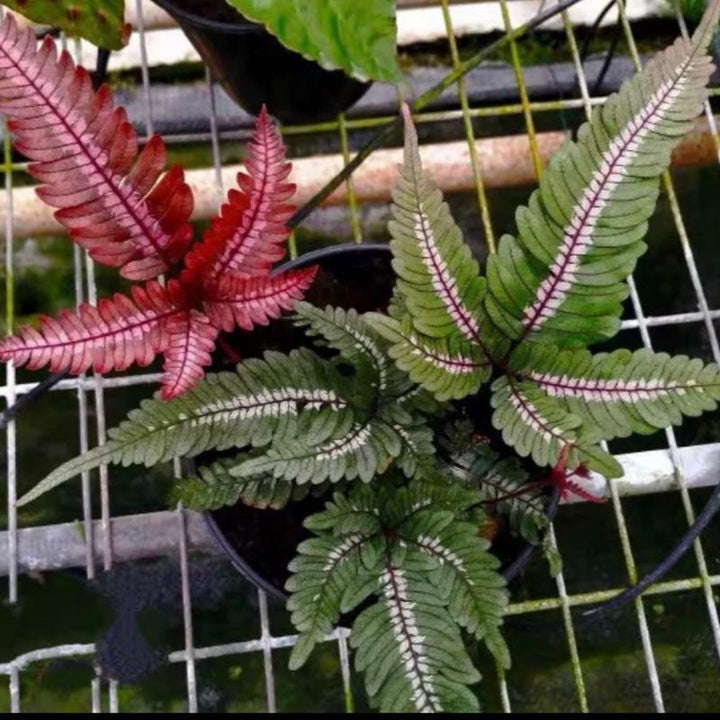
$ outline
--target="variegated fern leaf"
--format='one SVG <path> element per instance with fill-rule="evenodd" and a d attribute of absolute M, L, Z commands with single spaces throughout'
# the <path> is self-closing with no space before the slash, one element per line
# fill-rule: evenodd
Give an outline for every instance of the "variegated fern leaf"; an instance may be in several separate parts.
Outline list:
<path fill-rule="evenodd" d="M 248 479 L 242 483 L 227 471 L 238 461 L 231 458 L 222 458 L 208 465 L 199 467 L 197 476 L 179 480 L 175 485 L 170 499 L 173 504 L 181 500 L 185 508 L 195 510 L 211 510 L 234 505 L 239 501 L 248 506 L 260 509 L 279 509 L 286 506 L 290 500 L 301 500 L 309 494 L 309 487 L 296 485 L 268 476 Z"/>
<path fill-rule="evenodd" d="M 440 407 L 429 392 L 418 388 L 393 364 L 387 354 L 387 343 L 353 311 L 329 308 L 322 310 L 301 302 L 295 319 L 341 354 L 327 361 L 308 349 L 295 350 L 288 355 L 268 351 L 262 359 L 250 359 L 238 365 L 236 372 L 210 375 L 187 394 L 170 402 L 146 401 L 119 426 L 109 431 L 109 442 L 59 466 L 20 501 L 24 504 L 71 478 L 106 463 L 152 465 L 178 457 L 192 457 L 210 450 L 262 448 L 262 452 L 242 452 L 200 471 L 202 476 L 188 480 L 187 497 L 193 508 L 207 500 L 207 508 L 235 501 L 249 492 L 265 492 L 269 504 L 288 497 L 291 487 L 357 479 L 367 482 L 394 466 L 410 478 L 431 462 L 434 451 L 431 432 L 423 419 Z M 341 366 L 349 363 L 355 372 L 348 375 Z"/>
<path fill-rule="evenodd" d="M 591 356 L 584 346 L 615 334 L 628 290 L 626 280 L 645 248 L 643 239 L 658 196 L 659 178 L 669 165 L 671 151 L 701 111 L 707 94 L 705 86 L 713 68 L 706 51 L 720 15 L 720 2 L 714 1 L 691 40 L 679 39 L 607 101 L 551 161 L 528 205 L 517 212 L 518 237 L 504 236 L 487 262 L 487 279 L 478 276 L 478 268 L 431 179 L 423 172 L 412 118 L 406 107 L 405 159 L 394 198 L 391 247 L 398 279 L 390 316 L 370 315 L 369 321 L 391 344 L 389 353 L 401 369 L 439 399 L 459 399 L 475 393 L 492 377 L 493 424 L 521 456 L 530 456 L 539 465 L 556 466 L 565 447 L 570 469 L 582 463 L 610 478 L 622 475 L 622 468 L 597 443 L 633 432 L 648 432 L 681 422 L 682 417 L 714 409 L 720 394 L 718 368 L 698 361 L 646 352 Z"/>
<path fill-rule="evenodd" d="M 415 476 L 420 465 L 433 456 L 432 434 L 422 416 L 434 413 L 439 407 L 430 393 L 416 386 L 392 362 L 387 353 L 388 343 L 369 326 L 355 311 L 329 307 L 322 310 L 302 301 L 296 305 L 295 323 L 306 328 L 310 336 L 339 352 L 338 363 L 348 362 L 353 370 L 352 389 L 347 396 L 353 420 L 332 435 L 319 438 L 317 433 L 298 427 L 278 436 L 267 451 L 254 457 L 239 456 L 235 463 L 226 465 L 227 472 L 241 483 L 248 479 L 267 476 L 301 485 L 357 479 L 368 483 L 374 476 L 382 474 L 391 466 L 398 466 L 408 478 Z"/>
<path fill-rule="evenodd" d="M 509 367 L 519 380 L 520 386 L 549 399 L 582 420 L 583 428 L 606 440 L 616 437 L 626 437 L 633 433 L 651 433 L 658 429 L 680 424 L 684 416 L 697 416 L 706 411 L 715 410 L 720 399 L 720 368 L 683 355 L 673 356 L 644 349 L 634 352 L 624 349 L 594 355 L 586 350 L 561 351 L 543 344 L 528 344 L 518 348 L 512 357 Z"/>
<path fill-rule="evenodd" d="M 477 502 L 477 495 L 459 486 L 415 480 L 401 489 L 385 483 L 354 487 L 345 495 L 337 493 L 324 511 L 308 518 L 305 525 L 317 535 L 301 544 L 290 568 L 293 573 L 286 586 L 291 593 L 288 605 L 300 634 L 291 656 L 291 667 L 302 666 L 315 644 L 323 639 L 344 614 L 373 598 L 374 602 L 361 612 L 353 624 L 351 638 L 357 670 L 364 673 L 367 691 L 372 703 L 384 712 L 454 712 L 478 710 L 477 699 L 468 687 L 481 679 L 470 661 L 461 638 L 460 627 L 483 641 L 503 666 L 509 666 L 508 652 L 499 630 L 507 597 L 502 576 L 497 571 L 498 561 L 487 552 L 487 541 L 477 535 L 477 525 L 467 522 L 468 508 Z"/>
<path fill-rule="evenodd" d="M 262 359 L 249 359 L 238 365 L 236 371 L 209 375 L 193 389 L 181 397 L 169 402 L 146 400 L 117 427 L 109 430 L 109 442 L 61 465 L 20 500 L 24 504 L 77 475 L 107 463 L 152 465 L 178 457 L 191 457 L 211 449 L 222 450 L 234 447 L 260 447 L 268 445 L 274 438 L 284 438 L 297 431 L 298 425 L 312 433 L 317 442 L 323 442 L 353 425 L 354 417 L 347 398 L 350 394 L 347 380 L 328 362 L 306 349 L 299 349 L 287 355 L 268 351 Z"/>

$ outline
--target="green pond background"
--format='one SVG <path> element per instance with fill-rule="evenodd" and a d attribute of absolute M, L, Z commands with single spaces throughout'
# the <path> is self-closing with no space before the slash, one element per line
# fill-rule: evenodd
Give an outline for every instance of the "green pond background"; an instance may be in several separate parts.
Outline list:
<path fill-rule="evenodd" d="M 27 651 L 58 644 L 94 642 L 108 631 L 113 618 L 113 598 L 106 581 L 90 585 L 81 570 L 22 576 L 17 606 L 0 603 L 0 663 Z M 720 708 L 720 667 L 701 590 L 652 597 L 644 601 L 666 708 L 670 712 L 707 712 Z M 633 606 L 597 622 L 578 626 L 576 633 L 590 710 L 618 712 L 653 711 L 653 702 Z M 560 610 L 508 618 L 507 633 L 514 666 L 507 676 L 511 705 L 515 711 L 542 712 L 576 711 L 578 704 Z M 569 594 L 625 586 L 627 577 L 612 507 L 580 504 L 561 508 L 555 525 Z M 195 645 L 199 647 L 260 638 L 257 592 L 221 557 L 192 560 Z M 78 402 L 74 392 L 52 392 L 22 413 L 17 422 L 19 493 L 23 493 L 60 462 L 75 454 L 78 446 Z M 24 322 L 74 303 L 72 251 L 66 237 L 27 240 L 16 247 L 16 319 Z M 697 305 L 665 194 L 647 233 L 649 249 L 635 275 L 647 316 L 695 310 Z M 720 202 L 720 168 L 715 166 L 674 172 L 676 191 L 711 309 L 720 307 Z M 287 671 L 288 649 L 272 652 L 278 711 L 344 711 L 345 705 L 336 643 L 318 649 L 302 672 Z M 131 569 L 119 569 L 129 597 L 135 598 L 161 583 L 167 588 L 164 598 L 137 613 L 138 626 L 158 657 L 184 646 L 178 591 L 179 571 L 175 559 L 131 563 Z M 249 712 L 266 710 L 263 657 L 257 653 L 197 662 L 200 709 L 207 712 Z M 650 571 L 687 528 L 678 492 L 624 499 L 623 504 L 639 574 Z M 82 659 L 37 663 L 22 673 L 22 710 L 28 712 L 90 710 L 91 660 Z M 166 509 L 172 469 L 110 468 L 112 515 Z M 121 712 L 185 711 L 185 664 L 162 664 L 138 682 L 119 686 Z M 81 519 L 79 481 L 60 488 L 20 512 L 20 526 L 33 526 Z M 338 208 L 318 212 L 297 235 L 300 251 L 352 239 L 348 212 Z M 650 329 L 655 349 L 713 359 L 703 323 Z M 515 601 L 557 596 L 557 587 L 540 555 L 510 587 Z M 474 193 L 448 198 L 455 217 L 479 258 L 484 256 L 483 234 Z M 532 187 L 488 191 L 495 233 L 512 232 L 514 208 L 526 200 Z M 148 386 L 106 390 L 107 422 L 111 427 L 153 390 Z M 681 445 L 720 441 L 720 413 L 689 421 L 676 432 Z M 477 688 L 484 710 L 500 710 L 499 687 L 487 653 L 472 648 L 485 679 Z M 370 204 L 360 209 L 365 240 L 384 241 L 388 207 Z M 710 574 L 720 574 L 720 520 L 715 520 L 702 538 Z M 523 131 L 520 117 L 475 121 L 477 137 Z M 206 166 L 212 161 L 207 145 L 172 147 L 170 153 L 188 167 Z M 290 140 L 291 156 L 336 149 L 334 135 Z M 665 447 L 664 433 L 615 443 L 611 449 L 621 452 Z M 535 116 L 538 129 L 578 126 L 581 115 L 545 113 Z M 462 138 L 460 124 L 421 126 L 426 142 Z M 270 628 L 275 637 L 293 632 L 282 604 L 270 601 Z M 97 268 L 99 288 L 103 295 L 124 288 L 114 271 Z M 697 565 L 692 551 L 668 575 L 673 579 L 697 576 Z M 624 331 L 604 348 L 642 346 L 638 331 Z M 222 143 L 223 162 L 237 162 L 243 154 L 238 143 Z M 529 60 L 543 58 L 543 43 L 520 45 Z M 359 676 L 353 674 L 355 708 L 366 710 Z M 10 709 L 7 685 L 0 678 L 0 712 Z M 700 509 L 710 490 L 692 492 L 695 508 Z M 89 424 L 93 443 L 94 405 L 88 394 Z M 6 526 L 4 495 L 0 499 L 0 529 Z M 38 380 L 39 375 L 20 371 L 18 381 Z M 366 136 L 359 132 L 350 139 L 358 146 Z M 0 580 L 0 594 L 7 596 L 6 580 Z M 15 183 L 28 182 L 18 174 Z"/>

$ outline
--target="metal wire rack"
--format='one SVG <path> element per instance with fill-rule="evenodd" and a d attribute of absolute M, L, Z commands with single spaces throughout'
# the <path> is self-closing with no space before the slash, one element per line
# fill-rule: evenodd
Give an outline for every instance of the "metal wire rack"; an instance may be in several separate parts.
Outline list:
<path fill-rule="evenodd" d="M 537 116 L 560 110 L 589 112 L 605 98 L 591 95 L 573 24 L 567 12 L 561 13 L 562 27 L 577 77 L 578 96 L 551 102 L 534 100 L 527 88 L 512 11 L 519 0 L 498 0 L 520 101 L 506 106 L 471 107 L 463 78 L 457 81 L 457 107 L 447 110 L 422 112 L 419 123 L 460 122 L 468 150 L 480 221 L 488 248 L 493 251 L 496 235 L 474 123 L 480 118 L 521 117 L 533 173 L 539 178 L 545 159 L 536 128 Z M 191 550 L 207 548 L 207 537 L 198 516 L 179 507 L 172 512 L 148 514 L 144 519 L 157 535 L 156 554 L 176 554 L 181 576 L 184 646 L 170 653 L 168 662 L 185 666 L 188 710 L 197 713 L 199 690 L 196 669 L 199 663 L 215 658 L 261 653 L 264 665 L 267 711 L 277 709 L 273 651 L 292 646 L 296 637 L 272 635 L 266 595 L 258 591 L 260 637 L 249 641 L 199 647 L 193 640 L 193 616 L 189 571 Z M 695 513 L 689 487 L 716 482 L 720 444 L 681 449 L 672 430 L 666 432 L 666 449 L 628 457 L 629 480 L 608 486 L 628 583 L 634 583 L 639 576 L 621 495 L 672 488 L 678 492 L 687 524 L 693 523 Z M 81 479 L 83 542 L 76 541 L 72 557 L 48 563 L 47 568 L 75 564 L 81 555 L 87 578 L 92 579 L 120 560 L 135 556 L 124 544 L 126 530 L 136 520 L 114 517 L 111 511 L 110 470 L 102 468 L 97 486 L 86 473 Z M 703 599 L 714 650 L 720 660 L 720 624 L 715 594 L 720 582 L 720 573 L 712 574 L 702 541 L 693 543 L 697 572 L 689 576 L 660 582 L 634 602 L 634 616 L 655 711 L 664 711 L 666 701 L 647 613 L 648 598 L 678 593 L 696 593 Z M 662 180 L 698 311 L 647 317 L 634 282 L 630 281 L 634 319 L 623 322 L 624 329 L 638 333 L 645 347 L 652 347 L 650 328 L 693 323 L 703 325 L 713 360 L 720 363 L 720 346 L 714 321 L 720 317 L 720 309 L 709 306 L 672 177 L 668 172 Z M 509 616 L 527 616 L 559 610 L 571 667 L 577 707 L 584 712 L 590 708 L 573 609 L 609 599 L 623 588 L 609 587 L 587 592 L 570 592 L 563 572 L 554 578 L 556 593 L 511 604 Z M 0 551 L 6 553 L 0 566 L 8 578 L 8 602 L 18 603 L 18 574 L 28 569 L 29 550 L 42 528 L 19 528 L 15 505 L 18 478 L 16 422 L 10 422 L 6 429 L 7 467 L 7 528 L 0 536 Z M 77 395 L 78 450 L 88 449 L 92 419 L 98 443 L 106 439 L 106 390 L 153 383 L 158 376 L 148 373 L 108 378 L 95 375 L 61 381 L 54 390 Z M 7 132 L 4 136 L 4 181 L 5 297 L 8 329 L 13 328 L 17 239 L 14 218 L 15 179 L 23 168 L 13 162 Z M 94 656 L 94 644 L 71 644 L 35 649 L 0 665 L 0 674 L 8 677 L 10 711 L 22 711 L 21 674 L 35 663 L 55 659 Z M 216 83 L 206 76 L 210 133 L 183 139 L 208 141 L 212 150 L 214 189 L 219 200 L 223 193 L 223 175 L 220 164 L 221 146 L 235 133 L 218 131 Z M 287 135 L 307 135 L 321 130 L 337 132 L 343 162 L 351 158 L 352 133 L 378 126 L 384 118 L 340 118 L 314 127 L 284 128 Z M 146 49 L 153 36 L 145 30 L 142 0 L 134 0 L 133 7 L 142 60 L 143 128 L 148 135 L 153 129 L 153 95 Z M 122 711 L 118 683 L 93 677 L 89 689 L 91 711 Z M 96 277 L 92 263 L 76 247 L 74 256 L 76 302 L 96 299 Z M 346 630 L 339 630 L 326 640 L 337 645 L 341 670 L 342 688 L 348 710 L 352 708 L 351 673 Z M 351 220 L 354 241 L 364 241 L 359 197 L 351 177 L 343 192 Z M 452 64 L 457 68 L 461 61 L 448 0 L 435 0 L 443 21 Z M 611 12 L 617 15 L 630 56 L 638 68 L 641 61 L 624 3 L 617 0 Z M 9 406 L 34 384 L 17 382 L 14 367 L 8 366 L 1 392 Z M 512 675 L 497 671 L 496 680 L 502 710 L 512 712 Z M 705 118 L 720 163 L 720 137 L 709 103 Z M 100 517 L 93 519 L 92 496 L 99 491 Z M 680 11 L 675 8 L 681 33 L 688 33 Z M 68 528 L 56 528 L 52 538 L 69 535 Z M 653 468 L 653 482 L 648 484 L 644 469 Z M 70 49 L 79 55 L 81 46 L 70 43 Z M 473 3 L 481 13 L 486 1 Z M 550 541 L 558 549 L 554 529 Z"/>

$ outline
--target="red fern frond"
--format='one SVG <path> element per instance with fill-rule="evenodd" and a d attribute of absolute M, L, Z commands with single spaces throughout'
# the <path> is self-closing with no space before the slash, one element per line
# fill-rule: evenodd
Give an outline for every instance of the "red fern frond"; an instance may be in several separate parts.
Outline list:
<path fill-rule="evenodd" d="M 7 115 L 16 148 L 31 160 L 29 173 L 44 185 L 37 192 L 44 201 L 57 209 L 56 218 L 68 228 L 72 237 L 99 263 L 119 267 L 122 275 L 132 280 L 146 280 L 168 270 L 185 255 L 192 237 L 188 222 L 193 206 L 192 195 L 180 168 L 174 168 L 158 180 L 165 164 L 165 149 L 161 138 L 154 136 L 139 155 L 137 136 L 123 109 L 115 107 L 110 90 L 105 85 L 95 94 L 87 71 L 75 65 L 67 52 L 58 55 L 54 41 L 48 37 L 38 48 L 33 32 L 19 28 L 11 15 L 7 15 L 0 26 L 0 111 Z"/>
<path fill-rule="evenodd" d="M 78 375 L 91 367 L 98 372 L 126 369 L 133 364 L 144 366 L 149 364 L 158 353 L 164 351 L 169 344 L 168 321 L 178 312 L 165 289 L 154 280 L 143 286 L 134 286 L 131 291 L 131 298 L 117 293 L 112 299 L 101 299 L 97 307 L 83 303 L 75 314 L 65 309 L 57 318 L 41 317 L 39 330 L 24 325 L 17 335 L 0 341 L 0 361 L 10 361 L 34 370 L 48 364 L 53 372 L 67 370 Z"/>
<path fill-rule="evenodd" d="M 228 275 L 221 281 L 215 298 L 204 302 L 203 307 L 210 321 L 222 330 L 228 332 L 236 326 L 244 330 L 251 330 L 256 325 L 267 325 L 269 320 L 278 318 L 285 311 L 292 309 L 296 300 L 300 299 L 311 284 L 317 272 L 317 267 L 313 266 L 269 277 L 243 278 Z"/>
<path fill-rule="evenodd" d="M 48 364 L 52 370 L 73 372 L 123 370 L 133 364 L 146 365 L 160 352 L 165 356 L 161 396 L 168 399 L 184 393 L 203 376 L 220 330 L 249 329 L 279 316 L 299 299 L 316 274 L 313 268 L 270 277 L 273 264 L 284 256 L 288 230 L 285 224 L 295 208 L 287 204 L 296 187 L 286 181 L 291 169 L 280 137 L 263 109 L 249 148 L 245 173 L 238 173 L 239 190 L 234 188 L 202 240 L 191 251 L 193 197 L 179 166 L 165 171 L 166 152 L 163 140 L 154 135 L 140 152 L 138 138 L 123 108 L 116 107 L 106 85 L 94 93 L 88 72 L 74 65 L 67 52 L 58 53 L 50 37 L 38 47 L 33 32 L 20 29 L 9 15 L 0 24 L 0 112 L 6 114 L 16 149 L 30 159 L 29 172 L 40 184 L 38 196 L 56 210 L 55 216 L 69 231 L 73 239 L 99 263 L 119 268 L 122 275 L 131 280 L 149 280 L 169 271 L 167 288 L 154 281 L 132 289 L 131 297 L 118 294 L 93 306 L 84 303 L 75 314 L 65 310 L 56 318 L 42 317 L 39 328 L 22 327 L 18 335 L 0 342 L 0 359 L 35 369 Z"/>
<path fill-rule="evenodd" d="M 285 224 L 294 212 L 294 206 L 286 204 L 295 191 L 295 185 L 285 181 L 291 171 L 291 164 L 285 160 L 285 148 L 264 107 L 257 121 L 256 129 L 248 148 L 248 156 L 245 163 L 248 174 L 238 173 L 237 180 L 241 190 L 231 189 L 218 217 L 211 223 L 202 241 L 191 250 L 186 259 L 189 274 L 216 286 L 226 274 L 241 278 L 261 277 L 268 274 L 274 263 L 283 258 L 289 231 Z"/>
<path fill-rule="evenodd" d="M 211 354 L 214 349 L 218 330 L 202 312 L 192 309 L 172 316 L 167 323 L 169 341 L 165 351 L 165 361 L 163 370 L 161 395 L 162 399 L 168 400 L 181 395 L 195 385 L 204 376 L 204 367 L 211 363 Z"/>

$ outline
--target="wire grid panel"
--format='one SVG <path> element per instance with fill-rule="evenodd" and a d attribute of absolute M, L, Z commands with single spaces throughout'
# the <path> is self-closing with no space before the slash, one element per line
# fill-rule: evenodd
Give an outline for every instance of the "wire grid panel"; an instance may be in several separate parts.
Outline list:
<path fill-rule="evenodd" d="M 454 119 L 461 123 L 470 152 L 479 213 L 489 248 L 494 248 L 495 230 L 476 151 L 473 119 L 515 113 L 523 119 L 537 176 L 543 169 L 536 141 L 535 116 L 550 109 L 581 109 L 587 114 L 605 98 L 591 96 L 575 34 L 566 12 L 562 12 L 563 27 L 576 71 L 580 97 L 549 103 L 533 101 L 527 89 L 512 22 L 512 0 L 499 0 L 521 102 L 509 107 L 471 108 L 463 79 L 457 83 L 460 108 L 441 113 L 427 111 L 417 121 L 430 123 Z M 186 665 L 188 711 L 198 712 L 196 664 L 207 659 L 261 652 L 263 658 L 268 711 L 275 711 L 277 705 L 272 650 L 293 646 L 295 636 L 272 636 L 266 595 L 258 591 L 261 636 L 255 640 L 197 648 L 194 644 L 185 510 L 177 507 L 177 551 L 180 562 L 185 647 L 169 654 L 169 662 Z M 720 309 L 709 308 L 671 177 L 667 173 L 663 181 L 699 311 L 647 318 L 634 283 L 630 282 L 635 319 L 623 322 L 624 329 L 638 329 L 645 347 L 651 347 L 650 326 L 703 323 L 716 362 L 720 362 L 720 348 L 713 320 L 720 317 Z M 562 572 L 556 578 L 557 595 L 513 604 L 507 614 L 514 616 L 556 609 L 561 611 L 578 705 L 583 711 L 589 709 L 580 654 L 576 640 L 571 608 L 591 605 L 614 596 L 621 588 L 578 594 L 569 593 Z M 96 375 L 62 381 L 56 389 L 77 393 L 80 449 L 87 449 L 89 432 L 88 408 L 93 407 L 98 442 L 105 442 L 105 389 L 157 382 L 155 373 L 106 379 Z M 100 474 L 100 534 L 94 535 L 90 478 L 83 475 L 81 487 L 86 546 L 86 576 L 96 577 L 96 545 L 100 548 L 102 570 L 109 570 L 113 565 L 112 521 L 108 471 L 105 467 Z M 694 545 L 698 576 L 658 583 L 645 594 L 654 596 L 697 589 L 703 594 L 715 649 L 720 658 L 720 626 L 713 592 L 720 583 L 720 575 L 710 575 L 702 543 L 698 540 Z M 13 421 L 6 427 L 8 504 L 9 602 L 18 601 L 18 585 L 16 428 Z M 94 655 L 94 644 L 75 644 L 37 649 L 0 666 L 0 674 L 8 676 L 11 712 L 21 711 L 20 673 L 37 661 Z M 7 131 L 4 138 L 7 327 L 12 328 L 14 312 L 13 174 L 19 169 L 13 165 Z M 643 599 L 635 600 L 635 614 L 655 709 L 664 710 L 664 698 Z M 144 31 L 142 0 L 134 0 L 142 61 L 141 75 L 144 104 L 144 129 L 149 135 L 153 128 L 152 92 L 147 59 L 147 43 L 151 41 Z M 211 147 L 218 200 L 223 194 L 220 154 L 221 138 L 218 132 L 215 87 L 208 74 L 205 86 L 208 99 Z M 615 487 L 611 486 L 612 507 L 625 560 L 628 582 L 637 581 L 637 571 L 622 502 Z M 76 249 L 74 256 L 76 302 L 97 299 L 94 265 Z M 91 681 L 90 694 L 92 711 L 120 711 L 117 682 L 102 683 L 98 676 Z M 688 524 L 695 519 L 675 436 L 671 430 L 667 432 L 667 446 L 674 465 L 680 495 Z M 337 644 L 344 692 L 348 709 L 352 709 L 351 679 L 346 630 L 340 629 L 326 640 Z M 335 124 L 344 161 L 350 161 L 348 132 L 377 124 L 376 119 L 348 119 L 341 115 Z M 460 62 L 448 0 L 436 0 L 445 26 L 452 61 L 457 68 Z M 355 242 L 364 240 L 352 178 L 347 180 L 347 201 Z M 639 56 L 622 1 L 616 0 L 612 10 L 619 18 L 627 45 L 635 62 L 639 66 Z M 28 392 L 34 385 L 16 383 L 14 369 L 9 365 L 2 393 L 10 406 L 19 394 Z M 511 711 L 511 694 L 505 674 L 498 670 L 497 681 L 504 710 Z M 720 142 L 714 120 L 708 104 L 707 116 L 720 160 Z M 70 49 L 82 63 L 80 45 L 71 43 Z M 680 31 L 687 33 L 680 11 L 677 12 Z M 288 128 L 293 133 L 311 132 L 311 128 Z M 555 533 L 551 532 L 550 542 L 556 547 Z"/>

